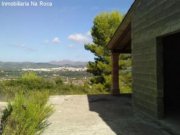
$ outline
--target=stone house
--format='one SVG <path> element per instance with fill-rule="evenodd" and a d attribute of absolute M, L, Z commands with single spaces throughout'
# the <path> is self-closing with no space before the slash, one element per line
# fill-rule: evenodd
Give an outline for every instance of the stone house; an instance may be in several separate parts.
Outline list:
<path fill-rule="evenodd" d="M 124 18 L 108 45 L 108 46 L 112 53 L 113 68 L 112 73 L 112 78 L 113 82 L 112 91 L 114 95 L 119 94 L 119 66 L 118 68 L 119 55 L 123 53 L 132 53 L 132 70 L 133 82 L 132 86 L 133 91 L 132 98 L 133 106 L 135 111 L 142 112 L 156 118 L 174 117 L 177 116 L 173 113 L 176 113 L 179 119 L 180 109 L 180 43 L 180 0 L 135 0 L 135 1 Z"/>

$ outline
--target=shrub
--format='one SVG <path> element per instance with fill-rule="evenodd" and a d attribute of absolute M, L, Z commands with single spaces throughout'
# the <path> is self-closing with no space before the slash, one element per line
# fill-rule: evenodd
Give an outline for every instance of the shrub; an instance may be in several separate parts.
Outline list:
<path fill-rule="evenodd" d="M 38 76 L 35 72 L 24 72 L 26 73 L 22 74 L 22 78 L 21 76 L 22 80 L 26 81 L 35 80 L 37 81 L 42 79 L 42 78 Z"/>
<path fill-rule="evenodd" d="M 63 80 L 59 77 L 55 78 L 55 81 L 57 85 L 62 85 L 63 84 Z"/>
<path fill-rule="evenodd" d="M 18 81 L 20 82 L 18 83 L 25 86 L 29 89 L 39 89 L 43 86 L 44 82 L 43 84 L 43 78 L 42 78 L 38 76 L 37 75 L 35 72 L 25 72 L 22 76 Z"/>
<path fill-rule="evenodd" d="M 119 78 L 120 89 L 121 93 L 132 93 L 132 77 L 131 72 L 126 72 L 122 73 L 121 71 L 121 75 L 119 76 L 120 80 Z"/>
<path fill-rule="evenodd" d="M 13 102 L 11 102 L 3 112 L 2 121 L 2 135 L 40 135 L 43 131 L 48 125 L 47 118 L 52 114 L 53 110 L 51 105 L 47 105 L 48 98 L 49 96 L 47 92 L 41 92 L 35 91 L 37 92 L 31 92 L 24 94 L 21 92 L 15 96 L 15 98 Z"/>

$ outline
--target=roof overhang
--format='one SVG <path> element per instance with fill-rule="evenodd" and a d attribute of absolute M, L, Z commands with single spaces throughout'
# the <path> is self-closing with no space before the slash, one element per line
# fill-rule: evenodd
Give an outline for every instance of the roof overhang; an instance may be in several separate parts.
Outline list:
<path fill-rule="evenodd" d="M 113 52 L 126 53 L 131 53 L 131 22 L 134 11 L 137 4 L 137 1 L 139 0 L 135 0 L 135 1 L 132 5 L 130 9 L 128 11 L 123 20 L 117 29 L 115 33 L 112 38 L 108 44 L 108 48 Z"/>

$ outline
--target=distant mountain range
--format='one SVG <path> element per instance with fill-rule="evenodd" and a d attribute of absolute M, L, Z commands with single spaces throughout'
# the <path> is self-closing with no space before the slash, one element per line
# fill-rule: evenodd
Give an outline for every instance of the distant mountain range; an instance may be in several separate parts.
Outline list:
<path fill-rule="evenodd" d="M 0 62 L 0 69 L 7 70 L 17 70 L 25 68 L 48 68 L 59 67 L 57 65 L 53 65 L 48 63 L 40 63 L 26 62 Z"/>
<path fill-rule="evenodd" d="M 55 68 L 60 66 L 73 67 L 85 67 L 87 63 L 88 62 L 73 61 L 67 60 L 63 60 L 61 61 L 53 61 L 45 63 L 41 62 L 43 63 L 27 62 L 0 62 L 0 69 L 7 70 L 16 70 L 26 68 Z"/>

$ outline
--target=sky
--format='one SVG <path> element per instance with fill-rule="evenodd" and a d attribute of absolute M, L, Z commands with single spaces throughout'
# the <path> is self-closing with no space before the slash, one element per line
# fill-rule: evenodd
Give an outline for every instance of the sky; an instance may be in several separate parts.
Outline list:
<path fill-rule="evenodd" d="M 15 0 L 0 0 L 0 53 L 0 61 L 25 62 L 44 62 L 64 60 L 83 61 L 91 61 L 95 58 L 92 53 L 84 49 L 84 44 L 92 42 L 90 31 L 93 24 L 93 20 L 95 16 L 102 12 L 110 12 L 114 10 L 119 11 L 124 14 L 127 12 L 134 0 L 48 0 L 54 5 L 50 6 L 12 6 L 2 6 L 2 2 L 18 2 Z M 31 2 L 31 0 L 18 0 L 18 1 L 23 2 Z M 32 0 L 35 2 L 41 2 L 38 0 Z M 41 0 L 44 2 L 49 2 L 46 0 Z"/>

